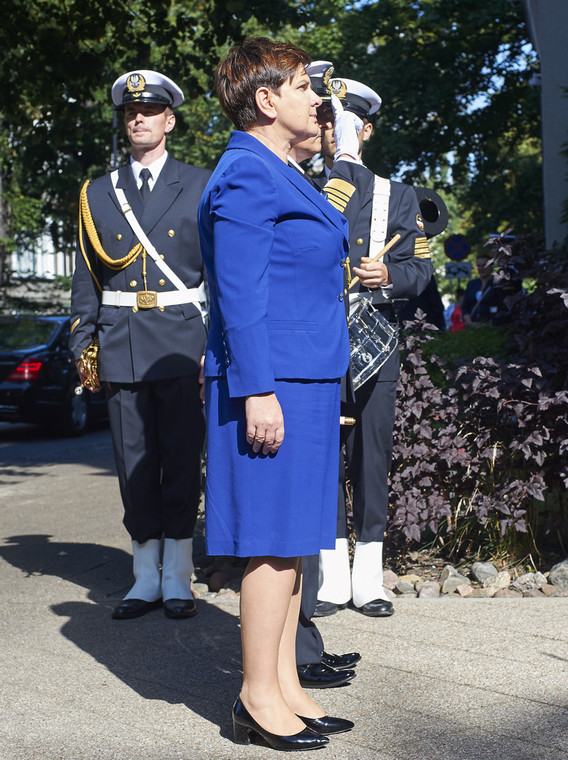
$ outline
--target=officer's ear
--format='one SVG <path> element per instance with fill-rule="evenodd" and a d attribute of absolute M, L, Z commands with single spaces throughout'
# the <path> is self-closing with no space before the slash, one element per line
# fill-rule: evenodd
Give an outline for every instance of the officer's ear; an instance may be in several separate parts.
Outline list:
<path fill-rule="evenodd" d="M 165 133 L 167 134 L 171 132 L 174 128 L 176 122 L 176 118 L 174 112 L 170 107 L 166 107 L 166 120 Z"/>
<path fill-rule="evenodd" d="M 364 124 L 364 125 L 361 131 L 362 132 L 362 136 L 363 142 L 364 142 L 370 139 L 373 129 L 373 124 L 365 119 Z"/>

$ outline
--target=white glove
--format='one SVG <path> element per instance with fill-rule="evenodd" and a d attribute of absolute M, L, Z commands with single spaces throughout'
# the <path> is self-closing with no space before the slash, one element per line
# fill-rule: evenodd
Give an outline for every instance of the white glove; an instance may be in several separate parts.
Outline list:
<path fill-rule="evenodd" d="M 359 157 L 359 145 L 358 134 L 364 125 L 362 120 L 355 114 L 349 111 L 345 111 L 338 96 L 331 94 L 331 103 L 334 115 L 334 134 L 336 149 L 334 160 L 337 160 L 340 155 L 348 156 L 358 163 L 362 163 Z"/>

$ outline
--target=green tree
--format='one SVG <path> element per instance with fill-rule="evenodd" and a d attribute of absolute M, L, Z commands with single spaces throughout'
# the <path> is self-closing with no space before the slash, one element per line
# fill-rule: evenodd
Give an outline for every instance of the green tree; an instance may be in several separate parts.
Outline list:
<path fill-rule="evenodd" d="M 136 68 L 159 68 L 179 82 L 188 98 L 178 113 L 178 124 L 170 144 L 176 157 L 212 167 L 225 146 L 230 127 L 211 91 L 215 65 L 228 46 L 248 34 L 262 33 L 289 39 L 303 46 L 313 58 L 333 60 L 338 74 L 368 82 L 382 95 L 383 104 L 365 160 L 377 172 L 435 188 L 456 199 L 463 233 L 473 232 L 477 240 L 506 226 L 538 228 L 540 207 L 538 95 L 527 86 L 534 60 L 521 14 L 505 0 L 385 0 L 349 3 L 331 0 L 306 3 L 288 0 L 95 0 L 86 4 L 78 0 L 4 0 L 0 40 L 0 170 L 3 191 L 0 238 L 15 239 L 5 220 L 19 218 L 9 207 L 13 198 L 38 202 L 59 250 L 73 248 L 78 190 L 83 179 L 109 170 L 113 148 L 113 112 L 108 87 L 121 72 Z M 120 123 L 116 131 L 120 156 L 126 152 Z M 526 191 L 530 191 L 530 216 L 527 210 Z"/>
<path fill-rule="evenodd" d="M 0 76 L 4 85 L 0 91 L 0 169 L 3 190 L 1 219 L 15 218 L 9 204 L 10 193 L 40 202 L 44 220 L 51 220 L 50 230 L 57 248 L 71 250 L 74 239 L 78 190 L 83 179 L 109 170 L 113 141 L 113 111 L 109 95 L 110 85 L 121 72 L 137 68 L 156 68 L 173 77 L 184 89 L 188 101 L 181 107 L 173 147 L 179 158 L 212 167 L 225 145 L 229 127 L 211 93 L 211 75 L 226 45 L 241 38 L 252 18 L 269 28 L 277 29 L 284 23 L 299 25 L 304 14 L 300 4 L 280 0 L 249 2 L 214 0 L 115 0 L 91 0 L 86 4 L 80 0 L 5 0 L 0 35 Z M 0 238 L 10 237 L 5 223 L 0 228 Z M 119 151 L 124 152 L 121 125 L 119 129 Z"/>
<path fill-rule="evenodd" d="M 463 232 L 472 233 L 477 241 L 510 225 L 519 231 L 542 229 L 542 193 L 540 177 L 540 125 L 538 93 L 527 85 L 536 63 L 522 14 L 506 0 L 382 0 L 361 5 L 343 13 L 337 24 L 307 31 L 302 40 L 312 56 L 333 61 L 337 74 L 367 82 L 384 98 L 373 138 L 366 149 L 365 160 L 376 172 L 387 175 L 398 174 L 406 181 L 456 193 L 462 213 Z"/>

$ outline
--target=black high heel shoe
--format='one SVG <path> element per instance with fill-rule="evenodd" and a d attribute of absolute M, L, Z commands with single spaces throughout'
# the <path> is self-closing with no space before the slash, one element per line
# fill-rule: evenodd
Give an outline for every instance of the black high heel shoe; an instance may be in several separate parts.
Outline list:
<path fill-rule="evenodd" d="M 275 735 L 262 728 L 252 717 L 246 709 L 239 696 L 234 703 L 232 713 L 234 741 L 240 744 L 249 744 L 257 738 L 261 738 L 271 747 L 276 750 L 289 751 L 296 751 L 317 749 L 323 747 L 329 743 L 329 739 L 307 728 L 294 735 L 286 736 Z"/>
<path fill-rule="evenodd" d="M 306 725 L 310 729 L 322 735 L 327 735 L 340 733 L 349 731 L 354 727 L 354 723 L 346 719 L 324 716 L 320 718 L 309 718 L 298 715 L 298 716 Z"/>

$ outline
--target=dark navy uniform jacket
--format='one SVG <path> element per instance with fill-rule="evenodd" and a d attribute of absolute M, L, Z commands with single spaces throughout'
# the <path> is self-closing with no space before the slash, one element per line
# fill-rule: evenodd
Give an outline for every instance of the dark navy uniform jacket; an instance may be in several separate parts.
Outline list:
<path fill-rule="evenodd" d="M 392 300 L 418 296 L 427 286 L 433 273 L 433 268 L 415 191 L 411 186 L 391 181 L 391 188 L 386 243 L 397 233 L 402 237 L 382 259 L 388 268 L 393 283 L 386 298 L 381 288 L 373 293 L 372 301 L 389 321 L 396 322 L 396 316 Z M 335 163 L 328 182 L 319 177 L 316 181 L 324 184 L 326 197 L 345 215 L 349 223 L 349 249 L 350 266 L 360 266 L 361 256 L 369 256 L 369 246 L 375 174 L 363 165 L 341 159 Z M 377 380 L 397 380 L 399 372 L 398 351 L 394 351 L 378 373 Z M 354 288 L 355 291 L 368 292 L 359 282 Z"/>
<path fill-rule="evenodd" d="M 99 376 L 102 381 L 125 383 L 173 378 L 197 373 L 206 338 L 206 330 L 197 307 L 190 303 L 135 311 L 128 306 L 101 305 L 101 295 L 78 245 L 72 292 L 70 346 L 76 360 L 97 332 L 100 341 Z M 169 155 L 144 206 L 130 165 L 120 168 L 118 186 L 123 189 L 135 215 L 158 253 L 189 289 L 198 286 L 203 280 L 204 269 L 200 252 L 197 225 L 197 206 L 211 172 L 177 161 Z M 119 206 L 109 174 L 92 181 L 88 188 L 87 195 L 92 216 L 104 253 L 113 260 L 123 259 L 138 241 Z M 114 269 L 100 259 L 83 231 L 85 251 L 92 270 L 104 290 L 134 292 L 147 289 L 161 293 L 177 289 L 158 268 L 150 256 L 146 255 L 146 288 L 143 277 L 143 257 L 141 253 L 126 268 Z"/>

